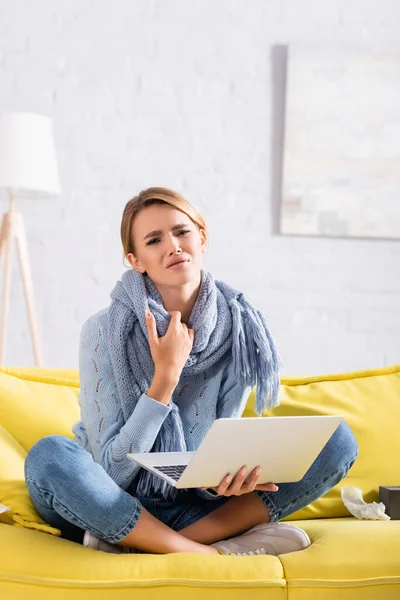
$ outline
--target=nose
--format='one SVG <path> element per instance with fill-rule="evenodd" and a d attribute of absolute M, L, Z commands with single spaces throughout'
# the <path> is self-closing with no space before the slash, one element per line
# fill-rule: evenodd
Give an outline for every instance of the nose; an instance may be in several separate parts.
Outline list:
<path fill-rule="evenodd" d="M 172 236 L 170 239 L 169 245 L 169 249 L 170 253 L 176 253 L 177 249 L 180 249 L 180 242 L 177 237 Z"/>

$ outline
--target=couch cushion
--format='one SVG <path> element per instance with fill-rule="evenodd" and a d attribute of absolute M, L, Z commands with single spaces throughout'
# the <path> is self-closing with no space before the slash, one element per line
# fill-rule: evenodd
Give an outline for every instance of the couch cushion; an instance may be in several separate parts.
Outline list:
<path fill-rule="evenodd" d="M 185 600 L 189 597 L 193 600 L 232 600 L 249 596 L 254 600 L 283 600 L 287 598 L 284 574 L 279 558 L 274 556 L 235 557 L 194 553 L 173 553 L 165 555 L 145 554 L 111 554 L 86 548 L 74 542 L 26 529 L 19 529 L 0 524 L 0 586 L 2 598 L 28 598 L 32 600 L 55 600 L 68 598 L 90 600 L 131 600 L 136 597 L 142 600 Z"/>
<path fill-rule="evenodd" d="M 24 473 L 24 464 L 26 455 L 25 451 L 9 432 L 0 425 L 0 503 L 10 508 L 10 510 L 0 514 L 0 521 L 20 526 L 39 530 L 56 535 L 61 535 L 60 531 L 46 524 L 40 517 L 31 501 L 28 490 L 25 484 Z"/>
<path fill-rule="evenodd" d="M 314 377 L 281 378 L 280 405 L 270 412 L 265 412 L 265 416 L 316 415 L 342 415 L 350 426 L 358 442 L 359 454 L 357 459 L 346 478 L 326 494 L 305 508 L 290 515 L 282 520 L 350 516 L 341 499 L 341 485 L 360 487 L 366 502 L 379 502 L 379 486 L 400 486 L 398 458 L 400 454 L 400 438 L 398 431 L 400 420 L 400 365 L 395 366 L 366 371 Z M 243 417 L 254 416 L 254 389 L 250 395 Z"/>
<path fill-rule="evenodd" d="M 79 406 L 77 400 L 79 389 L 79 382 L 76 370 L 64 370 L 27 368 L 15 369 L 2 368 L 0 372 L 0 424 L 9 431 L 24 449 L 28 451 L 36 441 L 48 435 L 55 434 L 63 435 L 73 438 L 71 428 L 74 422 L 80 418 Z"/>
<path fill-rule="evenodd" d="M 353 600 L 358 599 L 367 600 L 394 600 L 400 598 L 400 521 L 382 521 L 360 520 L 349 518 L 296 521 L 292 523 L 306 530 L 313 544 L 304 551 L 280 555 L 288 586 L 288 599 L 293 600 Z"/>
<path fill-rule="evenodd" d="M 33 600 L 60 600 L 71 596 L 75 599 L 116 600 L 140 599 L 185 600 L 189 597 L 193 600 L 230 600 L 247 596 L 255 600 L 322 600 L 376 600 L 394 600 L 400 597 L 400 521 L 359 521 L 354 518 L 298 521 L 292 523 L 306 530 L 311 539 L 311 546 L 302 551 L 278 556 L 229 557 L 191 553 L 116 555 L 96 551 L 66 540 L 25 529 L 18 529 L 0 524 L 0 590 L 5 598 L 29 598 Z"/>

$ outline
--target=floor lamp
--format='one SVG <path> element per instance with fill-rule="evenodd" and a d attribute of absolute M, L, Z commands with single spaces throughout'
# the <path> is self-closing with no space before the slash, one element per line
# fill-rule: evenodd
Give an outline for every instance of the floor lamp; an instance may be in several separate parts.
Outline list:
<path fill-rule="evenodd" d="M 43 197 L 55 195 L 60 191 L 55 153 L 51 119 L 43 115 L 7 112 L 0 114 L 0 188 L 5 188 L 9 198 L 9 211 L 3 215 L 0 231 L 0 263 L 4 263 L 3 285 L 1 303 L 0 326 L 0 367 L 4 362 L 9 306 L 12 259 L 12 245 L 16 242 L 27 310 L 33 345 L 36 366 L 43 366 L 34 299 L 34 292 L 24 225 L 22 214 L 14 211 L 15 198 L 22 192 L 24 197 Z"/>

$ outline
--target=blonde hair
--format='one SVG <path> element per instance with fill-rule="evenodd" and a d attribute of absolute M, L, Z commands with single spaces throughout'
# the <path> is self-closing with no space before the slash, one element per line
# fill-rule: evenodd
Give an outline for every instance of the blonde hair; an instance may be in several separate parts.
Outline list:
<path fill-rule="evenodd" d="M 208 229 L 205 220 L 196 208 L 182 195 L 168 188 L 156 187 L 151 187 L 142 191 L 136 196 L 129 200 L 124 209 L 122 217 L 120 232 L 123 249 L 123 259 L 130 253 L 136 256 L 135 247 L 132 231 L 133 222 L 138 213 L 149 206 L 156 204 L 166 204 L 186 214 L 195 224 L 199 230 L 204 229 L 208 241 Z"/>

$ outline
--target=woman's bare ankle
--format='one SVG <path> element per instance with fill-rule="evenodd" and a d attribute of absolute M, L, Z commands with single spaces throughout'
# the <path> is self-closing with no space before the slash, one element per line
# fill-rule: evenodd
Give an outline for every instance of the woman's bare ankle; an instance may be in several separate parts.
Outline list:
<path fill-rule="evenodd" d="M 167 526 L 142 507 L 142 512 L 135 526 L 129 534 L 118 543 L 120 545 L 133 548 L 147 552 L 161 554 L 179 552 L 196 552 L 214 554 L 219 554 L 217 549 L 211 546 L 196 542 L 189 539 Z"/>

